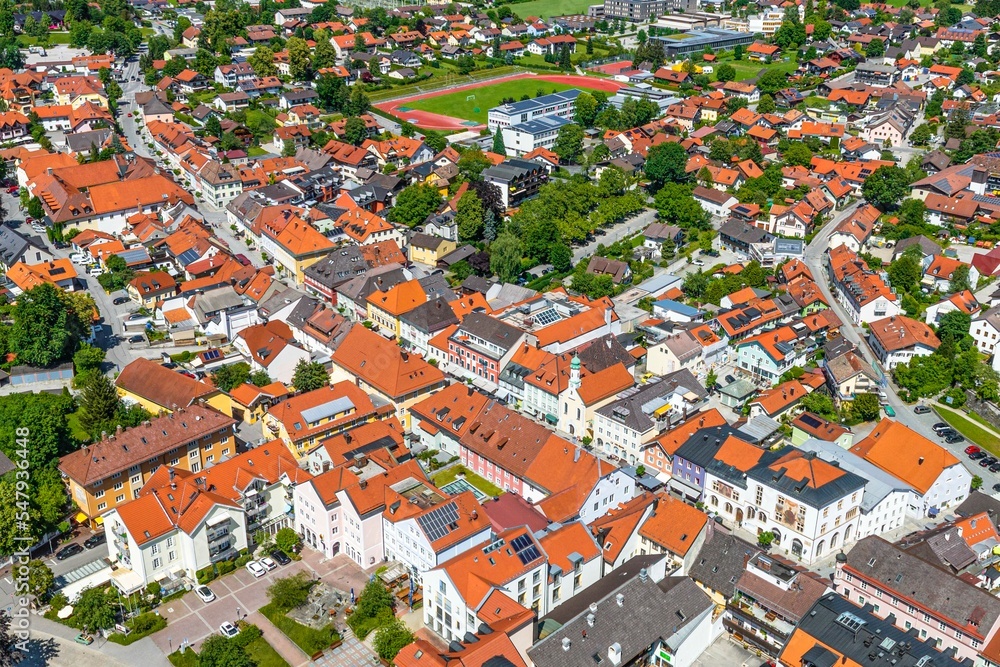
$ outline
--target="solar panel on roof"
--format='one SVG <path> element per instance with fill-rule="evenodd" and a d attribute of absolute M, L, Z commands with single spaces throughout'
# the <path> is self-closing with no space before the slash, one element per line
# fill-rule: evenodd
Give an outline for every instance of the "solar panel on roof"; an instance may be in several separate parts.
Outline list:
<path fill-rule="evenodd" d="M 548 325 L 560 320 L 561 318 L 553 308 L 548 308 L 533 316 L 535 320 L 539 325 L 544 326 Z"/>
<path fill-rule="evenodd" d="M 536 546 L 529 536 L 525 534 L 517 537 L 511 542 L 511 546 L 520 560 L 525 565 L 539 558 L 540 554 Z"/>
<path fill-rule="evenodd" d="M 858 629 L 866 623 L 864 621 L 855 615 L 849 612 L 843 612 L 837 617 L 836 622 L 849 630 L 856 633 Z"/>
<path fill-rule="evenodd" d="M 216 349 L 212 349 L 205 352 L 203 356 L 204 360 L 208 361 L 218 359 L 221 355 L 220 351 Z"/>
<path fill-rule="evenodd" d="M 454 502 L 451 502 L 440 506 L 419 517 L 417 521 L 432 542 L 448 535 L 450 531 L 455 529 L 450 526 L 457 523 L 459 517 L 457 507 Z"/>

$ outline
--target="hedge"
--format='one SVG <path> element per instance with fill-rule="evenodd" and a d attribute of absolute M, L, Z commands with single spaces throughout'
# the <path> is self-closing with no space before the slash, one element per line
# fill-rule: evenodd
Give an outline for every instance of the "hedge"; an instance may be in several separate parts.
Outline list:
<path fill-rule="evenodd" d="M 108 637 L 109 641 L 126 646 L 167 627 L 167 621 L 159 615 L 155 613 L 145 613 L 137 616 L 131 621 L 132 631 L 127 635 L 120 633 L 113 633 Z"/>

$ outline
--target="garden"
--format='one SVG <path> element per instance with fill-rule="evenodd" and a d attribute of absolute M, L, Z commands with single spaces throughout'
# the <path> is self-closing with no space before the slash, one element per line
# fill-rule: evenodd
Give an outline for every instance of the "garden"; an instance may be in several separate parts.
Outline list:
<path fill-rule="evenodd" d="M 391 592 L 377 576 L 366 585 L 347 619 L 347 623 L 358 638 L 363 639 L 372 632 L 376 632 L 373 644 L 376 652 L 382 660 L 391 661 L 403 647 L 413 642 L 414 636 L 407 626 L 394 614 L 395 600 Z"/>
<path fill-rule="evenodd" d="M 176 651 L 167 657 L 175 667 L 192 667 L 225 665 L 229 667 L 288 667 L 288 664 L 264 638 L 261 630 L 255 625 L 239 622 L 240 633 L 231 639 L 217 634 L 210 635 L 204 642 L 199 653 L 189 648 Z"/>
<path fill-rule="evenodd" d="M 347 606 L 346 594 L 331 588 L 316 580 L 312 580 L 302 573 L 276 579 L 268 589 L 269 604 L 261 608 L 260 612 L 307 655 L 311 657 L 319 655 L 327 650 L 340 644 L 341 637 L 336 628 L 336 619 L 346 612 Z"/>

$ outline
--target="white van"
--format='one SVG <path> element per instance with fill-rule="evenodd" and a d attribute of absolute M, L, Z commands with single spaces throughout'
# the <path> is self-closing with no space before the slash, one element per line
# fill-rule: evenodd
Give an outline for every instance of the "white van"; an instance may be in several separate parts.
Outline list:
<path fill-rule="evenodd" d="M 91 267 L 88 271 L 88 275 L 94 277 L 98 277 L 104 274 L 104 268 L 98 265 Z"/>

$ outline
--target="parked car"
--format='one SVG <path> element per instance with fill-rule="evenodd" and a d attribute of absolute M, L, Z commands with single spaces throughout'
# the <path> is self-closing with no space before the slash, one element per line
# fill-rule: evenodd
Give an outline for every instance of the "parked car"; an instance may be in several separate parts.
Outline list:
<path fill-rule="evenodd" d="M 979 451 L 980 452 L 975 452 L 968 455 L 970 460 L 974 461 L 985 458 L 988 456 L 985 452 Z"/>
<path fill-rule="evenodd" d="M 113 300 L 113 304 L 116 305 L 120 305 L 128 303 L 131 300 L 127 297 L 118 297 Z"/>
<path fill-rule="evenodd" d="M 59 550 L 56 555 L 56 559 L 61 561 L 83 552 L 85 547 L 78 543 L 72 543 Z"/>
<path fill-rule="evenodd" d="M 992 490 L 995 492 L 1000 492 L 1000 483 L 998 483 L 993 485 Z"/>
<path fill-rule="evenodd" d="M 196 594 L 203 602 L 208 603 L 216 599 L 215 594 L 211 590 L 211 589 L 204 585 L 200 585 L 194 589 Z"/>
<path fill-rule="evenodd" d="M 103 532 L 94 535 L 87 539 L 84 543 L 85 549 L 91 549 L 106 543 L 106 534 Z"/>
<path fill-rule="evenodd" d="M 224 637 L 231 638 L 235 637 L 239 634 L 239 630 L 233 623 L 226 621 L 221 624 L 219 628 L 220 632 Z"/>
<path fill-rule="evenodd" d="M 955 429 L 949 428 L 950 429 L 945 429 L 938 432 L 939 437 L 943 438 L 947 438 L 959 434 Z"/>
<path fill-rule="evenodd" d="M 136 335 L 129 338 L 128 342 L 131 344 L 141 344 L 146 339 L 141 335 Z"/>
<path fill-rule="evenodd" d="M 249 561 L 246 565 L 246 569 L 254 576 L 258 578 L 265 575 L 267 571 L 261 564 L 255 561 Z"/>
<path fill-rule="evenodd" d="M 275 561 L 268 557 L 262 557 L 259 561 L 260 564 L 269 571 L 277 568 Z"/>
<path fill-rule="evenodd" d="M 923 405 L 919 405 L 914 407 L 914 414 L 927 414 L 931 412 L 930 406 Z"/>
<path fill-rule="evenodd" d="M 989 457 L 984 458 L 979 461 L 979 466 L 984 468 L 997 463 L 997 459 L 991 456 L 987 456 Z"/>
<path fill-rule="evenodd" d="M 76 635 L 74 642 L 84 645 L 89 645 L 94 642 L 94 638 L 91 636 L 84 633 L 80 633 Z"/>
<path fill-rule="evenodd" d="M 951 428 L 948 423 L 941 422 L 933 424 L 932 429 L 936 432 L 945 429 Z"/>
<path fill-rule="evenodd" d="M 981 451 L 980 447 L 973 445 L 969 445 L 971 446 L 966 447 L 965 452 L 967 454 L 973 454 Z"/>
<path fill-rule="evenodd" d="M 704 261 L 700 259 L 695 259 L 692 263 L 693 263 L 693 265 L 701 267 L 705 265 Z"/>
<path fill-rule="evenodd" d="M 965 441 L 965 437 L 960 434 L 953 434 L 946 437 L 945 441 L 949 444 L 954 444 L 959 443 Z"/>
<path fill-rule="evenodd" d="M 271 558 L 272 558 L 279 564 L 283 566 L 291 563 L 291 559 L 282 551 L 276 549 L 270 553 Z"/>
<path fill-rule="evenodd" d="M 889 417 L 895 417 L 896 415 L 895 411 L 894 410 L 891 405 L 886 404 L 883 407 L 885 414 Z"/>

